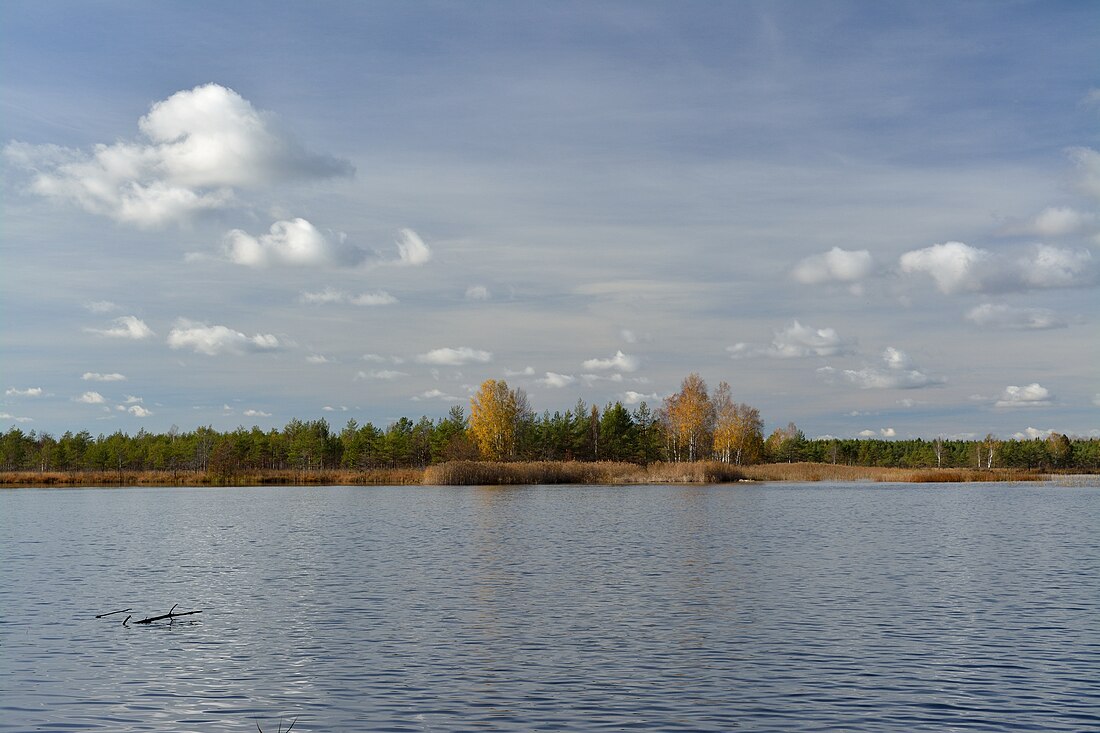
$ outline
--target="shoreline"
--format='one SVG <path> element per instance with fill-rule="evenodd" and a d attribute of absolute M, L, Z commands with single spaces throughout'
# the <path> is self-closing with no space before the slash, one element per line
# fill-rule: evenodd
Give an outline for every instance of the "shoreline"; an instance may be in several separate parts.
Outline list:
<path fill-rule="evenodd" d="M 716 462 L 634 464 L 609 462 L 511 462 L 457 461 L 410 469 L 325 469 L 303 470 L 285 469 L 215 473 L 208 471 L 22 471 L 0 472 L 0 488 L 168 486 L 284 486 L 293 485 L 326 486 L 346 485 L 385 486 L 559 485 L 578 484 L 598 485 L 709 484 L 744 482 L 807 482 L 836 481 L 880 483 L 1013 482 L 1047 482 L 1059 475 L 1012 469 L 868 467 L 818 463 L 783 463 L 737 466 Z"/>

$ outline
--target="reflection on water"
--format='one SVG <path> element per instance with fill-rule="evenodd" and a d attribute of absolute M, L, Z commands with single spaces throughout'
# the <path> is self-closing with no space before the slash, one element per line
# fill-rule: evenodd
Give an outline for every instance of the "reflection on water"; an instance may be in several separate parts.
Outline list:
<path fill-rule="evenodd" d="M 1093 486 L 768 486 L 714 487 L 334 488 L 17 490 L 0 493 L 0 730 L 223 731 L 274 730 L 298 716 L 296 731 L 610 730 L 1100 730 L 1100 492 Z M 94 614 L 132 605 L 136 617 L 165 612 L 174 604 L 203 614 L 149 627 L 122 627 L 120 616 L 94 620 Z"/>

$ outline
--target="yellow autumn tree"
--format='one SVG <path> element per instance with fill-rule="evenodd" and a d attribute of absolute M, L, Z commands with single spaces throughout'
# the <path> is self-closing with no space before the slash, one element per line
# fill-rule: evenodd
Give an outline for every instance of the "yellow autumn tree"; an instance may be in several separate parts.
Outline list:
<path fill-rule="evenodd" d="M 696 373 L 692 373 L 683 380 L 680 391 L 666 399 L 662 413 L 668 432 L 670 454 L 674 461 L 693 461 L 706 458 L 709 451 L 714 420 L 714 408 L 708 394 L 705 381 Z"/>
<path fill-rule="evenodd" d="M 715 418 L 714 437 L 714 451 L 718 459 L 726 463 L 734 463 L 738 465 L 754 463 L 759 461 L 763 452 L 763 422 L 757 409 L 742 403 L 735 403 L 732 399 L 729 384 L 721 381 L 713 398 Z"/>
<path fill-rule="evenodd" d="M 503 380 L 489 379 L 482 383 L 478 391 L 471 399 L 470 404 L 471 412 L 469 422 L 469 430 L 482 458 L 489 460 L 501 461 L 511 457 L 514 449 L 517 406 L 516 395 Z"/>

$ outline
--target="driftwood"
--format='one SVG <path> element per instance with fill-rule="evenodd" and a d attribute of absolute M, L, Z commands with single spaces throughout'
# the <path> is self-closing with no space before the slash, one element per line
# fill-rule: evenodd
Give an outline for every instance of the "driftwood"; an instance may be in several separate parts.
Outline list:
<path fill-rule="evenodd" d="M 188 611 L 188 612 L 175 613 L 174 610 L 179 604 L 175 604 L 167 614 L 147 618 L 134 622 L 137 624 L 149 624 L 153 622 L 165 619 L 172 619 L 176 617 L 198 614 L 202 612 L 201 610 Z"/>
<path fill-rule="evenodd" d="M 117 614 L 131 611 L 132 609 L 128 608 L 97 615 L 95 617 L 97 619 Z"/>

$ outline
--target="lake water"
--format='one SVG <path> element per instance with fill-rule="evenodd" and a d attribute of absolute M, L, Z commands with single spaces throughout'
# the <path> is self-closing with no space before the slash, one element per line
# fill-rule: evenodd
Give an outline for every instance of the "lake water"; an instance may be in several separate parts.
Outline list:
<path fill-rule="evenodd" d="M 1100 730 L 1100 488 L 1041 485 L 773 485 L 693 487 L 329 488 L 5 490 L 0 497 L 0 731 L 275 731 L 297 717 L 296 731 L 523 731 L 530 730 L 789 731 Z M 173 605 L 204 613 L 152 626 L 121 625 L 124 615 L 95 619 L 94 614 L 132 606 L 134 619 L 165 612 Z"/>

